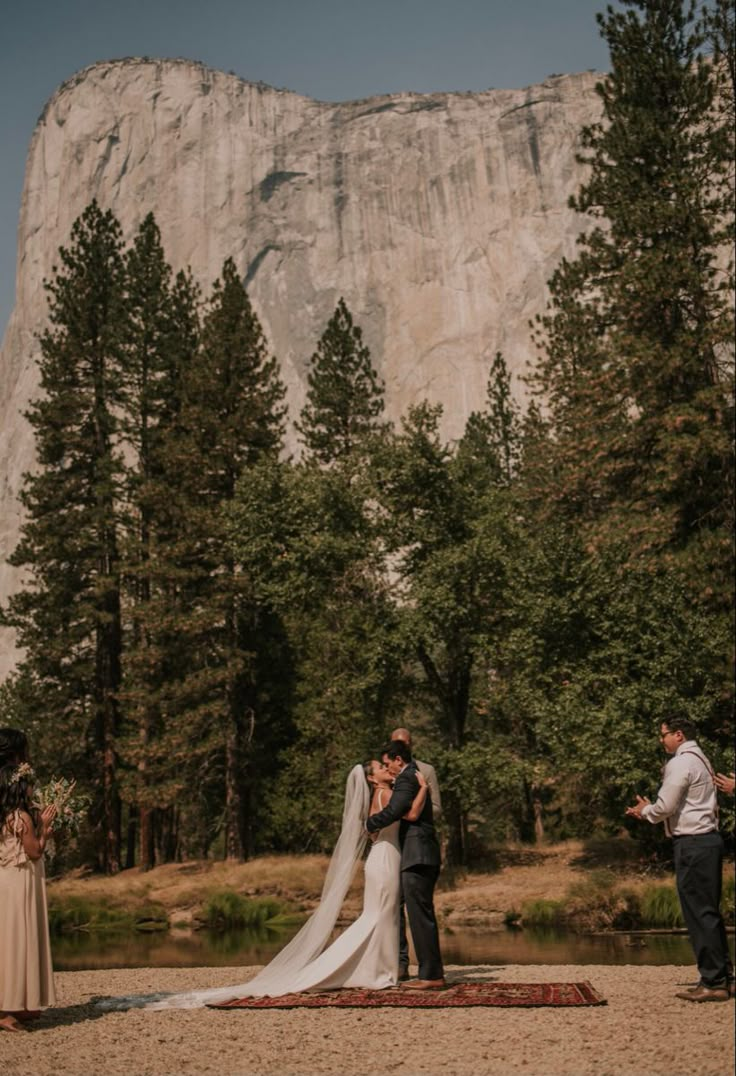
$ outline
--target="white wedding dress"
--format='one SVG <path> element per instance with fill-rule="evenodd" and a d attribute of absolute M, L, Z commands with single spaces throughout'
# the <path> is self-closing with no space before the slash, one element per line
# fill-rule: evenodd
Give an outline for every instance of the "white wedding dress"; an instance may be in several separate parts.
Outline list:
<path fill-rule="evenodd" d="M 362 766 L 355 766 L 348 776 L 341 833 L 332 856 L 318 907 L 297 934 L 262 971 L 247 983 L 170 995 L 138 995 L 100 1000 L 97 1005 L 104 1010 L 122 1010 L 132 1008 L 161 1009 L 185 1009 L 223 1002 L 242 997 L 279 996 L 290 993 L 343 988 L 382 989 L 395 986 L 398 980 L 400 872 L 399 822 L 384 828 L 371 846 L 365 865 L 365 888 L 362 914 L 332 944 L 328 944 L 357 863 L 368 839 L 364 824 L 368 813 L 370 795 Z"/>
<path fill-rule="evenodd" d="M 395 986 L 398 980 L 399 938 L 400 851 L 398 838 L 399 822 L 381 830 L 369 852 L 364 871 L 365 884 L 363 909 L 361 914 L 333 943 L 292 978 L 283 982 L 287 993 L 344 988 L 382 989 Z M 242 996 L 247 996 L 251 993 L 247 988 Z"/>

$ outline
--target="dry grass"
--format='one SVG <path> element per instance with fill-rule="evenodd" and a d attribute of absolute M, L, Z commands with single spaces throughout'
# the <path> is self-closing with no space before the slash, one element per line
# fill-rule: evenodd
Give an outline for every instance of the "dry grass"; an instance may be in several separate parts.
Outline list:
<path fill-rule="evenodd" d="M 218 861 L 194 861 L 160 866 L 147 873 L 135 868 L 110 877 L 74 872 L 48 883 L 53 897 L 82 896 L 90 900 L 109 899 L 122 908 L 132 908 L 144 901 L 154 901 L 163 905 L 170 915 L 184 916 L 201 907 L 214 891 L 229 889 L 245 896 L 272 897 L 287 903 L 295 910 L 309 910 L 319 898 L 328 861 L 324 855 L 307 856 L 269 856 L 257 858 L 245 863 L 234 863 Z M 356 881 L 357 897 L 361 888 Z"/>
<path fill-rule="evenodd" d="M 295 910 L 310 910 L 319 898 L 329 858 L 321 855 L 287 856 L 261 856 L 243 864 L 218 861 L 198 861 L 163 865 L 147 873 L 134 868 L 110 878 L 76 872 L 49 883 L 53 896 L 83 896 L 90 899 L 110 899 L 120 906 L 132 908 L 144 901 L 154 901 L 163 905 L 173 920 L 186 920 L 200 910 L 213 891 L 229 889 L 248 897 L 274 897 Z M 508 846 L 493 855 L 493 869 L 442 876 L 436 896 L 437 912 L 445 925 L 480 925 L 502 919 L 505 913 L 525 902 L 540 899 L 562 899 L 573 883 L 585 877 L 590 870 L 584 865 L 582 842 L 573 841 L 539 848 Z M 349 918 L 359 909 L 362 897 L 362 873 L 359 868 L 346 901 L 343 918 Z M 632 872 L 620 877 L 634 888 L 647 883 Z"/>

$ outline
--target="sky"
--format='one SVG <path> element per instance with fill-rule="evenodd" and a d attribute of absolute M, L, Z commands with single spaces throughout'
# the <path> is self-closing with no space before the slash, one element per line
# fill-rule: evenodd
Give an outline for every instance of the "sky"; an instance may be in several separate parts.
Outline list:
<path fill-rule="evenodd" d="M 62 81 L 93 62 L 129 56 L 180 57 L 201 61 L 212 67 L 329 102 L 402 91 L 429 92 L 518 88 L 538 82 L 551 74 L 608 69 L 608 54 L 594 16 L 606 6 L 604 0 L 0 0 L 0 336 L 4 331 L 14 302 L 17 228 L 26 155 L 32 133 L 43 106 Z"/>

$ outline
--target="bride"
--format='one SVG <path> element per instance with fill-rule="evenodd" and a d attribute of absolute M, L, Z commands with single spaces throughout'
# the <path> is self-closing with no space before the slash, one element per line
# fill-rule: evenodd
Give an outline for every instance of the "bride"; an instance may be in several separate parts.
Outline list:
<path fill-rule="evenodd" d="M 192 1008 L 248 996 L 278 996 L 289 993 L 342 988 L 383 989 L 397 985 L 400 875 L 399 821 L 381 830 L 373 842 L 365 864 L 365 888 L 362 914 L 332 944 L 328 944 L 357 863 L 369 838 L 364 824 L 368 816 L 382 810 L 390 800 L 392 778 L 384 764 L 374 760 L 354 767 L 348 775 L 341 832 L 328 868 L 319 905 L 295 937 L 248 983 L 166 996 L 142 996 L 104 1000 L 97 1004 L 106 1009 L 141 1007 L 153 1009 Z M 427 793 L 426 781 L 418 774 L 420 788 L 405 819 L 415 821 L 421 813 Z"/>

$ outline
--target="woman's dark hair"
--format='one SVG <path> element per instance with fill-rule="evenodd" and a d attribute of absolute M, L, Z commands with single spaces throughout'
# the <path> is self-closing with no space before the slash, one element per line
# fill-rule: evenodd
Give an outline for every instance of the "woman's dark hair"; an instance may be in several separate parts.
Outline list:
<path fill-rule="evenodd" d="M 22 731 L 12 728 L 0 728 L 0 767 L 10 764 L 15 766 L 27 760 L 28 743 L 26 735 Z"/>
<path fill-rule="evenodd" d="M 9 816 L 17 810 L 27 811 L 34 819 L 36 814 L 32 801 L 33 783 L 31 774 L 15 777 L 18 766 L 27 760 L 27 738 L 22 731 L 10 728 L 0 729 L 0 833 Z"/>

